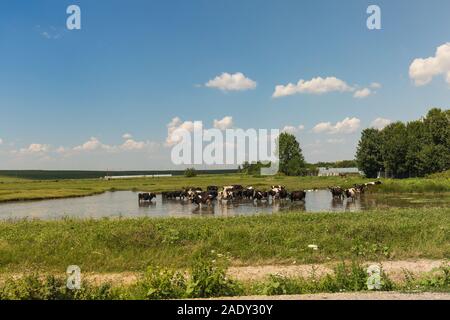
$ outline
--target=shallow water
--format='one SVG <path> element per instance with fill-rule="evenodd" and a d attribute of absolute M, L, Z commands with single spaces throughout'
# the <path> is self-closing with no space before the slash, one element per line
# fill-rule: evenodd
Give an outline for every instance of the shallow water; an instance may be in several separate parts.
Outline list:
<path fill-rule="evenodd" d="M 204 206 L 200 208 L 188 201 L 174 200 L 162 200 L 160 195 L 150 204 L 139 206 L 137 192 L 125 191 L 108 192 L 98 195 L 83 197 L 36 201 L 14 202 L 0 204 L 0 220 L 25 218 L 51 220 L 67 217 L 78 218 L 127 217 L 154 217 L 212 215 L 219 216 L 249 215 L 263 213 L 267 214 L 284 211 L 306 211 L 310 212 L 329 211 L 358 211 L 376 208 L 401 207 L 425 207 L 448 206 L 450 202 L 449 196 L 426 197 L 422 195 L 361 195 L 359 199 L 353 201 L 332 199 L 330 192 L 326 190 L 307 192 L 305 201 L 292 203 L 288 200 L 255 203 L 249 200 L 236 202 L 216 202 L 210 207 Z"/>

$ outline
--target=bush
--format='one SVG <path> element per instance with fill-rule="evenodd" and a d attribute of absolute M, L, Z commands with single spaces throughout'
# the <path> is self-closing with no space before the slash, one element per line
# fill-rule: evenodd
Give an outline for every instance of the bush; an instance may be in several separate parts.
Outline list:
<path fill-rule="evenodd" d="M 180 272 L 168 269 L 162 269 L 157 267 L 155 268 L 149 268 L 145 274 L 143 279 L 137 284 L 138 295 L 147 299 L 174 299 L 183 297 L 186 290 L 186 281 L 184 275 Z"/>
<path fill-rule="evenodd" d="M 243 292 L 239 283 L 231 279 L 226 276 L 226 264 L 221 261 L 222 255 L 219 254 L 209 258 L 200 257 L 190 270 L 186 273 L 169 269 L 155 268 L 149 268 L 143 278 L 135 287 L 131 296 L 135 298 L 156 299 L 199 298 L 203 298 L 223 296 L 232 296 L 241 294 Z"/>
<path fill-rule="evenodd" d="M 71 290 L 67 288 L 65 279 L 52 276 L 48 276 L 44 278 L 40 277 L 37 275 L 30 275 L 18 279 L 8 278 L 0 289 L 0 300 L 109 300 L 118 298 L 117 292 L 113 291 L 111 285 L 107 283 L 100 286 L 92 286 L 88 284 L 83 284 L 81 289 L 77 290 Z"/>
<path fill-rule="evenodd" d="M 239 295 L 242 291 L 242 290 L 239 284 L 226 276 L 226 270 L 224 267 L 217 264 L 216 260 L 212 260 L 200 259 L 191 269 L 186 292 L 186 296 L 190 298 L 200 298 L 224 296 L 230 296 Z"/>
<path fill-rule="evenodd" d="M 196 172 L 195 168 L 187 168 L 184 173 L 184 176 L 187 177 L 193 177 L 197 176 L 197 172 Z"/>

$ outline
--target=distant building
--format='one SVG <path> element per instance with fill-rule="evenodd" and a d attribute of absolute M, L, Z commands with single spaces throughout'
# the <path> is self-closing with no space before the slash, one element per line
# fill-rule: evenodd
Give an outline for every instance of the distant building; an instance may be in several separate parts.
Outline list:
<path fill-rule="evenodd" d="M 119 176 L 105 176 L 104 178 L 105 180 L 120 179 L 125 179 L 142 178 L 146 178 L 165 177 L 170 177 L 173 175 L 171 174 L 157 174 L 153 175 L 137 175 Z"/>
<path fill-rule="evenodd" d="M 355 175 L 363 175 L 363 173 L 356 168 L 357 167 L 351 168 L 331 168 L 319 167 L 318 176 L 336 176 Z"/>

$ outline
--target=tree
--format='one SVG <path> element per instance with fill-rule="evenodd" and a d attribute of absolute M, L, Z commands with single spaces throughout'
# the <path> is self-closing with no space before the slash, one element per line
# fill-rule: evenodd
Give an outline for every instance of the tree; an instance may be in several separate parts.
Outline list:
<path fill-rule="evenodd" d="M 407 132 L 405 123 L 400 122 L 396 122 L 387 126 L 382 130 L 381 134 L 383 142 L 381 150 L 382 150 L 382 155 L 387 176 L 397 178 L 404 178 L 408 176 L 408 169 L 406 163 L 406 156 L 408 148 Z"/>
<path fill-rule="evenodd" d="M 407 150 L 405 159 L 409 177 L 424 176 L 427 172 L 424 156 L 423 149 L 427 142 L 427 136 L 426 127 L 423 121 L 419 120 L 410 122 L 406 124 L 407 135 Z"/>
<path fill-rule="evenodd" d="M 427 115 L 423 121 L 426 129 L 427 139 L 425 142 L 424 149 L 421 155 L 423 159 L 426 170 L 426 174 L 448 170 L 450 167 L 450 110 L 442 111 L 441 109 L 433 108 L 427 114 Z"/>
<path fill-rule="evenodd" d="M 356 160 L 359 170 L 363 171 L 367 177 L 372 178 L 377 178 L 378 172 L 384 168 L 383 163 L 383 159 L 381 151 L 382 142 L 381 133 L 378 129 L 369 128 L 362 131 L 361 139 L 358 144 L 356 156 Z"/>
<path fill-rule="evenodd" d="M 299 144 L 294 135 L 287 133 L 281 133 L 278 139 L 279 161 L 280 159 L 279 168 L 279 172 L 283 173 L 290 176 L 303 174 L 305 171 L 306 164 Z"/>
<path fill-rule="evenodd" d="M 405 124 L 401 122 L 397 122 L 389 125 L 380 131 L 373 129 L 367 129 L 363 131 L 358 147 L 356 156 L 359 169 L 365 172 L 368 177 L 375 177 L 378 169 L 384 167 L 388 176 L 396 178 L 400 178 L 422 176 L 432 173 L 444 171 L 450 169 L 450 110 L 444 110 L 433 108 L 427 114 L 427 116 L 416 121 L 412 121 Z"/>

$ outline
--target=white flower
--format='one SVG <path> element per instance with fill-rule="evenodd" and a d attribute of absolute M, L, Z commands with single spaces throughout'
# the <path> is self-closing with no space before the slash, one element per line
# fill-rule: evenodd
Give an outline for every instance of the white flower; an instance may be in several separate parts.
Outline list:
<path fill-rule="evenodd" d="M 318 246 L 314 244 L 310 244 L 309 246 L 308 244 L 308 248 L 315 250 L 318 250 Z"/>

